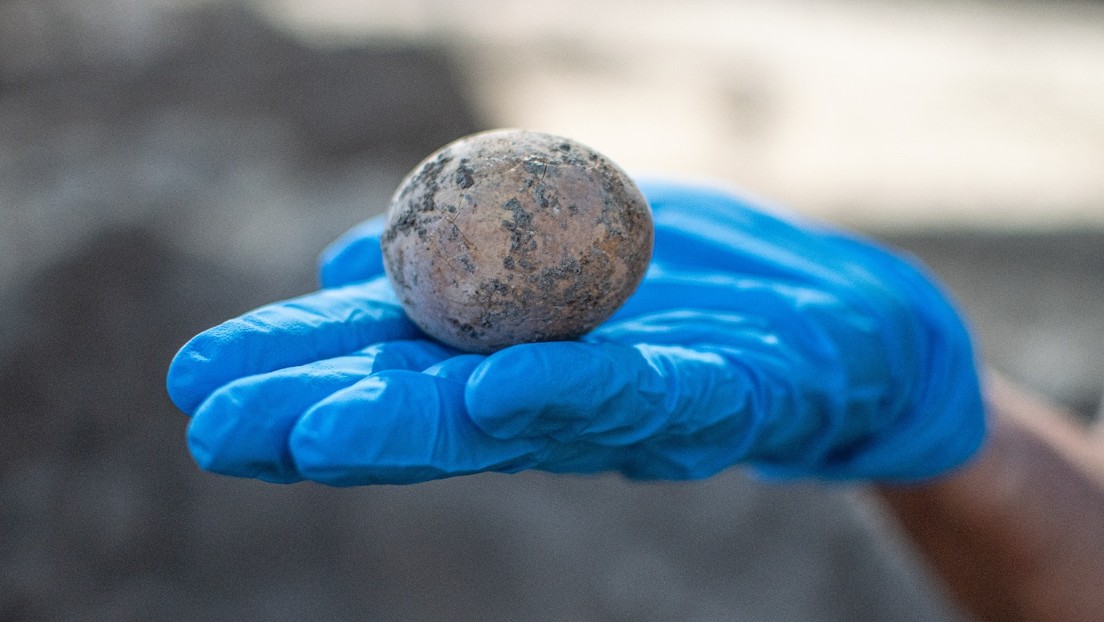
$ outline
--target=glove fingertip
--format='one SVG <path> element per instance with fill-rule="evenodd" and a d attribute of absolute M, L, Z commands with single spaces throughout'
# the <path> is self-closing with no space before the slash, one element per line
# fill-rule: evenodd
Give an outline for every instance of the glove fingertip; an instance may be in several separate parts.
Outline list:
<path fill-rule="evenodd" d="M 219 392 L 198 408 L 187 429 L 186 442 L 194 461 L 203 470 L 224 475 L 248 477 L 254 475 L 243 468 L 244 461 L 235 442 L 235 429 L 240 421 L 230 413 L 236 406 L 231 396 L 224 392 Z"/>
<path fill-rule="evenodd" d="M 316 482 L 328 484 L 332 478 L 333 469 L 323 467 L 327 462 L 325 448 L 315 427 L 305 423 L 305 418 L 292 428 L 288 438 L 288 448 L 296 468 L 305 478 Z"/>
<path fill-rule="evenodd" d="M 170 363 L 166 375 L 166 388 L 169 399 L 177 408 L 189 416 L 193 415 L 206 396 L 200 388 L 201 368 L 209 359 L 195 347 L 195 338 L 178 351 Z"/>
<path fill-rule="evenodd" d="M 233 343 L 234 327 L 239 320 L 235 319 L 209 329 L 195 336 L 181 348 L 170 363 L 166 378 L 166 386 L 171 402 L 191 417 L 208 397 L 228 379 L 220 377 L 226 369 L 231 369 L 242 355 L 226 345 Z"/>
<path fill-rule="evenodd" d="M 190 425 L 186 438 L 188 449 L 194 461 L 201 470 L 222 475 L 245 478 L 254 478 L 271 483 L 286 484 L 303 480 L 294 470 L 282 465 L 251 461 L 237 455 L 226 447 L 226 439 Z"/>
<path fill-rule="evenodd" d="M 203 470 L 213 472 L 218 472 L 216 459 L 217 453 L 208 443 L 206 437 L 195 431 L 195 425 L 190 425 L 186 434 L 186 441 L 189 452 L 197 465 Z"/>
<path fill-rule="evenodd" d="M 465 405 L 473 421 L 485 434 L 502 440 L 551 436 L 562 440 L 597 429 L 620 418 L 620 409 L 633 400 L 629 386 L 635 376 L 637 362 L 634 350 L 606 344 L 601 346 L 577 342 L 549 342 L 515 346 L 491 355 L 472 373 L 465 390 Z M 606 422 L 596 426 L 591 424 L 603 416 Z"/>
<path fill-rule="evenodd" d="M 514 389 L 517 384 L 516 370 L 525 368 L 523 346 L 492 355 L 479 364 L 471 373 L 464 391 L 464 403 L 470 417 L 477 427 L 489 436 L 499 439 L 515 438 L 529 428 L 536 417 L 532 410 L 526 412 Z"/>
<path fill-rule="evenodd" d="M 389 459 L 389 452 L 397 449 L 398 441 L 407 440 L 399 426 L 407 404 L 407 388 L 402 381 L 394 382 L 393 377 L 403 378 L 416 372 L 402 372 L 378 373 L 333 394 L 310 407 L 290 430 L 287 443 L 288 452 L 297 472 L 308 480 L 331 486 L 346 486 L 384 482 L 387 468 L 393 466 Z M 422 438 L 416 434 L 415 443 Z"/>
<path fill-rule="evenodd" d="M 384 273 L 380 236 L 384 222 L 383 217 L 377 217 L 355 227 L 324 249 L 319 258 L 319 275 L 322 288 L 332 288 L 367 280 Z"/>

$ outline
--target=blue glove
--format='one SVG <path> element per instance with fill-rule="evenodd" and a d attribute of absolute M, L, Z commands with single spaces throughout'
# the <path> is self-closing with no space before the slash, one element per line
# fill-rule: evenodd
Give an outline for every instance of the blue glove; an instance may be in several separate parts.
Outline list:
<path fill-rule="evenodd" d="M 427 339 L 406 317 L 382 274 L 378 219 L 356 228 L 323 253 L 322 291 L 259 309 L 200 334 L 182 348 L 169 369 L 168 388 L 175 405 L 192 416 L 187 439 L 196 461 L 209 471 L 279 482 L 307 479 L 334 485 L 409 483 L 485 471 L 618 472 L 635 479 L 695 479 L 740 463 L 767 477 L 904 482 L 939 476 L 974 455 L 984 435 L 984 416 L 970 338 L 954 308 L 920 268 L 863 240 L 815 225 L 773 215 L 730 193 L 675 184 L 649 183 L 641 185 L 654 211 L 656 234 L 653 262 L 639 290 L 613 318 L 579 341 L 514 346 L 488 356 L 457 353 Z"/>

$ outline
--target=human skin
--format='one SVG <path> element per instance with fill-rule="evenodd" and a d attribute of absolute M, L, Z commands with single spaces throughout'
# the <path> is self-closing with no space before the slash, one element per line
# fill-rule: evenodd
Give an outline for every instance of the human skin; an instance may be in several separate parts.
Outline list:
<path fill-rule="evenodd" d="M 1087 622 L 1100 620 L 1104 607 L 1104 435 L 1077 422 L 1073 417 L 999 377 L 991 376 L 987 382 L 987 406 L 991 427 L 990 438 L 975 461 L 952 474 L 932 482 L 910 486 L 881 486 L 876 490 L 954 596 L 976 619 L 988 621 Z"/>

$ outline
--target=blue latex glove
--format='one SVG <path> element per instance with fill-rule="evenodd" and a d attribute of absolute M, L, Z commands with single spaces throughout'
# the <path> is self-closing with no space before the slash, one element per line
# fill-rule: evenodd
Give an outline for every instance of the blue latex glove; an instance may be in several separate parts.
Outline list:
<path fill-rule="evenodd" d="M 642 183 L 655 215 L 656 235 L 653 263 L 640 289 L 613 318 L 579 341 L 520 345 L 486 356 L 457 353 L 426 339 L 403 313 L 381 271 L 378 219 L 353 230 L 323 253 L 321 292 L 264 307 L 204 332 L 185 345 L 171 365 L 167 386 L 174 403 L 193 417 L 187 434 L 191 450 L 200 466 L 216 472 L 280 482 L 308 479 L 335 485 L 414 482 L 484 471 L 620 472 L 631 478 L 700 479 L 739 463 L 767 476 L 909 482 L 942 474 L 972 457 L 984 435 L 984 418 L 970 338 L 954 308 L 919 268 L 863 240 L 811 224 L 783 219 L 725 192 L 676 184 Z"/>

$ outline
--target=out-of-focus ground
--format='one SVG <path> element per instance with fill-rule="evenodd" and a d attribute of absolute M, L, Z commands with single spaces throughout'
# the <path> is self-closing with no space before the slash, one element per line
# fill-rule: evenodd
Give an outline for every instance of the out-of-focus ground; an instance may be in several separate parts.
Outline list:
<path fill-rule="evenodd" d="M 466 132 L 506 124 L 568 133 L 605 151 L 631 169 L 717 178 L 812 215 L 864 230 L 922 257 L 948 285 L 971 318 L 987 361 L 1014 378 L 1090 417 L 1104 383 L 1104 72 L 1104 6 L 1099 3 L 803 1 L 767 2 L 562 2 L 533 9 L 531 3 L 100 0 L 0 0 L 0 449 L 0 620 L 826 620 L 959 620 L 902 541 L 857 489 L 756 484 L 735 470 L 699 484 L 633 485 L 614 477 L 480 476 L 418 486 L 336 490 L 312 485 L 276 486 L 200 473 L 187 455 L 182 435 L 187 420 L 169 404 L 162 384 L 174 350 L 198 330 L 268 301 L 309 291 L 317 250 L 346 228 L 382 209 L 400 177 L 429 151 Z"/>

